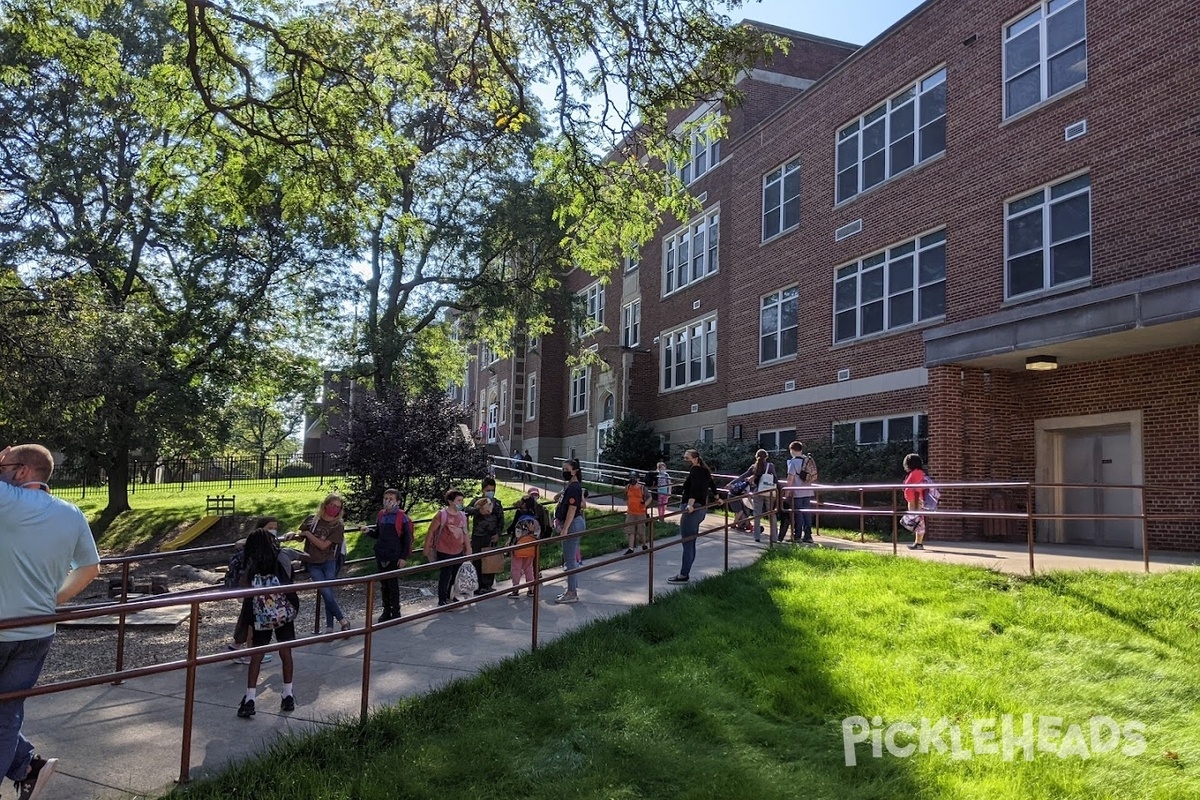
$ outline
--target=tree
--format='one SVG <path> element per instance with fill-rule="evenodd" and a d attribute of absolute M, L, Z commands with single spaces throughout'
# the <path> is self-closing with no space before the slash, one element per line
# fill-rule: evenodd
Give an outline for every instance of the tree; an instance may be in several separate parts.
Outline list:
<path fill-rule="evenodd" d="M 346 429 L 338 432 L 348 442 L 342 465 L 346 471 L 349 490 L 347 497 L 348 510 L 367 519 L 377 509 L 385 488 L 397 488 L 403 507 L 421 501 L 440 501 L 446 490 L 486 474 L 487 464 L 485 449 L 476 445 L 460 421 L 465 416 L 462 407 L 449 400 L 444 392 L 411 393 L 395 389 L 383 401 L 367 396 L 356 398 Z"/>
<path fill-rule="evenodd" d="M 274 171 L 274 154 L 261 142 L 235 138 L 205 117 L 172 72 L 170 60 L 183 41 L 170 24 L 168 7 L 150 0 L 100 3 L 91 15 L 75 13 L 67 3 L 52 8 L 33 2 L 6 10 L 0 29 L 0 271 L 10 275 L 1 298 L 7 319 L 23 323 L 0 339 L 0 354 L 11 379 L 0 385 L 0 405 L 11 409 L 8 425 L 43 436 L 55 446 L 80 454 L 109 473 L 108 502 L 100 527 L 128 507 L 129 456 L 138 448 L 153 453 L 165 446 L 184 448 L 212 439 L 230 388 L 261 357 L 273 334 L 271 315 L 322 312 L 317 290 L 329 257 L 318 230 L 292 219 Z"/>
<path fill-rule="evenodd" d="M 258 477 L 265 477 L 267 461 L 272 454 L 292 455 L 298 447 L 295 437 L 300 430 L 307 410 L 316 398 L 322 375 L 320 364 L 312 357 L 279 345 L 268 347 L 269 356 L 252 377 L 243 380 L 235 388 L 229 409 L 230 445 L 241 452 L 255 455 L 258 463 Z"/>
<path fill-rule="evenodd" d="M 661 447 L 658 435 L 650 423 L 634 414 L 627 414 L 615 423 L 614 427 L 609 431 L 603 447 L 604 459 L 608 462 L 625 466 L 635 470 L 644 471 L 653 469 L 662 458 Z"/>

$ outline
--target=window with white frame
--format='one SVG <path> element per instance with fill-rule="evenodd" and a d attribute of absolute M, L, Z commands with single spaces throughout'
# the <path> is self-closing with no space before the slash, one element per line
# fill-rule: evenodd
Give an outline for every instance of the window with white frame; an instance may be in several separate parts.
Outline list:
<path fill-rule="evenodd" d="M 800 162 L 797 158 L 764 175 L 763 182 L 763 208 L 762 237 L 764 241 L 798 226 L 800 209 Z"/>
<path fill-rule="evenodd" d="M 759 448 L 764 449 L 772 453 L 779 452 L 787 450 L 791 442 L 796 440 L 796 430 L 794 429 L 786 429 L 759 431 L 758 436 L 758 440 Z"/>
<path fill-rule="evenodd" d="M 833 444 L 876 445 L 890 443 L 903 443 L 919 450 L 927 439 L 927 414 L 915 413 L 895 416 L 855 420 L 833 423 Z"/>
<path fill-rule="evenodd" d="M 717 165 L 720 159 L 720 140 L 706 130 L 701 129 L 693 131 L 687 141 L 688 159 L 685 163 L 678 165 L 672 164 L 668 165 L 668 171 L 679 178 L 682 183 L 686 185 L 699 178 Z"/>
<path fill-rule="evenodd" d="M 640 266 L 640 256 L 635 255 L 630 257 L 625 257 L 625 273 L 636 271 Z"/>
<path fill-rule="evenodd" d="M 1045 0 L 1004 28 L 1004 91 L 1005 117 L 1010 117 L 1085 81 L 1087 77 L 1087 54 L 1085 0 Z"/>
<path fill-rule="evenodd" d="M 536 373 L 530 373 L 527 378 L 525 407 L 527 420 L 532 420 L 536 418 L 538 397 L 537 394 L 538 387 Z"/>
<path fill-rule="evenodd" d="M 797 351 L 798 307 L 798 288 L 793 286 L 764 296 L 761 300 L 760 325 L 760 364 L 794 356 Z"/>
<path fill-rule="evenodd" d="M 697 221 L 677 231 L 664 240 L 663 276 L 663 296 L 670 294 L 717 272 L 718 266 L 719 210 L 715 209 L 708 212 Z"/>
<path fill-rule="evenodd" d="M 587 409 L 589 389 L 589 367 L 577 367 L 571 370 L 570 415 L 583 414 Z"/>
<path fill-rule="evenodd" d="M 537 351 L 539 347 L 540 343 L 540 336 L 529 336 L 527 342 L 527 349 L 531 351 Z"/>
<path fill-rule="evenodd" d="M 500 386 L 500 399 L 499 422 L 504 425 L 507 422 L 508 410 L 508 380 L 503 380 Z"/>
<path fill-rule="evenodd" d="M 481 366 L 486 366 L 496 362 L 498 359 L 496 352 L 485 342 L 479 342 L 479 361 Z"/>
<path fill-rule="evenodd" d="M 717 321 L 716 314 L 661 335 L 662 390 L 670 390 L 714 380 L 716 375 Z"/>
<path fill-rule="evenodd" d="M 840 203 L 943 152 L 946 147 L 946 71 L 943 67 L 919 80 L 838 131 L 836 147 L 837 174 L 836 183 L 836 202 Z"/>
<path fill-rule="evenodd" d="M 700 430 L 699 442 L 706 444 L 712 444 L 715 440 L 715 428 L 711 427 L 702 427 Z"/>
<path fill-rule="evenodd" d="M 603 327 L 604 323 L 604 286 L 598 281 L 585 289 L 580 293 L 585 302 L 585 314 L 586 318 L 583 326 L 580 331 L 581 335 L 591 333 Z"/>
<path fill-rule="evenodd" d="M 834 342 L 841 342 L 897 329 L 943 316 L 945 312 L 946 233 L 944 229 L 896 245 L 836 270 L 834 300 Z"/>
<path fill-rule="evenodd" d="M 1089 279 L 1091 275 L 1090 222 L 1090 176 L 1085 174 L 1042 188 L 1006 203 L 1006 298 L 1013 298 Z"/>
<path fill-rule="evenodd" d="M 640 345 L 641 305 L 640 298 L 622 307 L 622 344 L 626 347 L 632 347 Z"/>

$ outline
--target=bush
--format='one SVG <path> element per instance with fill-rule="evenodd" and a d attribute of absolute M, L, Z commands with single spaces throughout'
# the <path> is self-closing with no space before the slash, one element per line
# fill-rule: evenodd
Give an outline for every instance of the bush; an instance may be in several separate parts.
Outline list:
<path fill-rule="evenodd" d="M 307 462 L 301 461 L 290 463 L 282 467 L 278 473 L 278 478 L 296 478 L 313 476 L 314 472 L 313 466 Z"/>
<path fill-rule="evenodd" d="M 654 468 L 661 457 L 661 453 L 658 435 L 650 423 L 634 414 L 628 414 L 616 423 L 607 436 L 603 450 L 603 460 L 608 463 L 616 464 L 643 472 Z M 621 475 L 621 483 L 623 486 L 625 476 Z"/>

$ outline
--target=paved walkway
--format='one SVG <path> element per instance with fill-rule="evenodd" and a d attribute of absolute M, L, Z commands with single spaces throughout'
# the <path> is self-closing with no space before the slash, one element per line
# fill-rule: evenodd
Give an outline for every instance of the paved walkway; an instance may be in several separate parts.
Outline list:
<path fill-rule="evenodd" d="M 72 800 L 156 797 L 168 791 L 179 770 L 186 673 L 179 672 L 132 680 L 121 686 L 102 686 L 27 700 L 25 730 L 43 755 L 60 758 L 59 772 L 48 785 L 44 800 Z M 326 725 L 331 719 L 358 715 L 364 640 L 360 637 L 313 645 L 296 651 L 296 711 L 285 716 L 278 712 L 281 679 L 278 659 L 264 666 L 258 696 L 258 714 L 251 720 L 236 719 L 235 711 L 245 683 L 245 667 L 223 662 L 198 669 L 191 761 L 193 778 L 219 771 L 229 763 L 265 747 L 276 736 Z M 374 634 L 372 644 L 370 701 L 373 707 L 435 689 L 531 647 L 533 598 L 505 596 Z M 665 581 L 678 569 L 680 550 L 670 545 L 650 558 L 638 556 L 597 567 L 580 575 L 579 604 L 554 605 L 560 582 L 544 585 L 539 610 L 539 643 L 545 643 L 594 620 L 617 615 L 648 601 L 648 569 L 653 565 L 655 594 L 677 589 Z M 933 542 L 920 554 L 901 547 L 902 555 L 930 560 L 981 565 L 1013 572 L 1027 571 L 1028 559 L 1025 549 L 1007 545 Z M 1129 551 L 1040 546 L 1037 569 L 1141 569 L 1140 554 Z M 692 581 L 720 573 L 724 564 L 723 536 L 701 538 Z M 752 563 L 767 547 L 746 534 L 730 532 L 729 565 L 732 569 Z M 854 543 L 819 537 L 822 546 L 890 553 L 890 545 Z M 1200 564 L 1200 556 L 1155 557 L 1154 570 Z M 720 521 L 715 515 L 708 515 L 710 526 Z"/>

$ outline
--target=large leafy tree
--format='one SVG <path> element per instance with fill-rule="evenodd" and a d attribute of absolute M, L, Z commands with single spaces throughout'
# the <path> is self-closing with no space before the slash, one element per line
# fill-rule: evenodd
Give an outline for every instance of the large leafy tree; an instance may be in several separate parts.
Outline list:
<path fill-rule="evenodd" d="M 291 221 L 267 143 L 226 132 L 201 110 L 170 60 L 184 49 L 163 5 L 151 0 L 97 4 L 90 16 L 33 2 L 8 6 L 0 22 L 0 267 L 8 276 L 1 296 L 8 330 L 0 340 L 0 356 L 15 379 L 0 385 L 10 427 L 43 434 L 54 445 L 86 457 L 109 473 L 109 502 L 101 524 L 128 508 L 129 458 L 134 451 L 153 452 L 168 445 L 183 449 L 219 435 L 213 428 L 234 384 L 262 357 L 272 338 L 271 316 L 295 312 L 320 295 L 313 289 L 327 260 L 317 231 Z"/>

